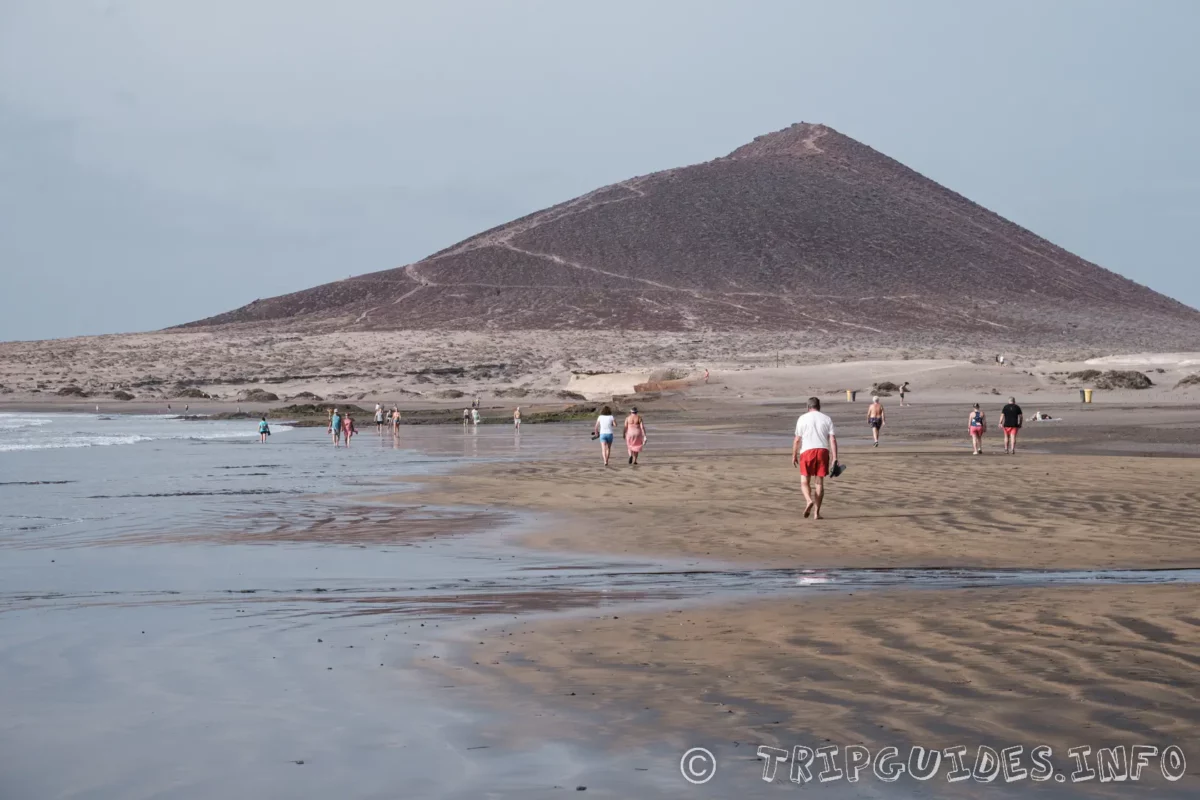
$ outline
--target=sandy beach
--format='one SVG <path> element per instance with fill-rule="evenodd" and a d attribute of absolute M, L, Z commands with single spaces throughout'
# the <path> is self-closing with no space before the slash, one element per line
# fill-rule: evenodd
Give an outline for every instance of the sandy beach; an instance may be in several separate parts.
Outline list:
<path fill-rule="evenodd" d="M 1076 745 L 1178 744 L 1189 756 L 1200 747 L 1196 642 L 1200 588 L 1132 587 L 833 593 L 702 607 L 684 607 L 653 614 L 592 615 L 560 624 L 507 625 L 473 652 L 475 678 L 488 684 L 521 687 L 514 715 L 531 703 L 556 709 L 564 717 L 559 735 L 579 735 L 628 744 L 670 739 L 681 745 L 744 742 L 784 747 L 825 742 L 934 748 L 1049 744 L 1059 755 Z"/>
<path fill-rule="evenodd" d="M 789 463 L 790 436 L 780 436 L 779 445 L 690 450 L 671 442 L 676 422 L 654 428 L 641 467 L 626 466 L 619 443 L 609 470 L 593 455 L 479 466 L 427 480 L 419 495 L 429 503 L 467 502 L 482 509 L 533 512 L 521 544 L 550 551 L 691 559 L 697 570 L 723 562 L 792 570 L 795 585 L 832 591 L 773 591 L 765 598 L 659 603 L 656 611 L 578 612 L 565 619 L 518 620 L 474 634 L 453 662 L 425 664 L 475 685 L 506 713 L 557 736 L 603 742 L 620 753 L 666 741 L 679 748 L 704 744 L 732 763 L 747 787 L 761 768 L 752 747 L 824 743 L 909 747 L 1049 745 L 1066 766 L 1068 748 L 1144 744 L 1200 752 L 1196 670 L 1200 640 L 1200 590 L 1191 585 L 1103 586 L 1103 569 L 1200 567 L 1193 522 L 1200 513 L 1200 459 L 1169 457 L 1171 442 L 1154 442 L 1159 431 L 1193 452 L 1199 412 L 1189 408 L 1132 409 L 1094 416 L 1063 410 L 1073 423 L 1036 428 L 1018 456 L 1003 456 L 993 437 L 984 457 L 973 457 L 962 442 L 927 440 L 958 407 L 935 406 L 912 412 L 911 427 L 878 451 L 856 442 L 842 448 L 851 470 L 830 484 L 825 521 L 804 520 L 796 473 Z M 849 566 L 870 569 L 982 567 L 1019 571 L 1098 570 L 1099 585 L 931 590 L 914 577 L 912 588 L 836 590 L 838 570 Z M 1158 779 L 1158 789 L 1190 797 L 1200 786 L 1194 766 L 1179 784 Z M 762 408 L 742 416 L 743 437 L 768 425 L 778 412 Z M 1083 796 L 1107 796 L 1105 787 L 1093 785 Z M 830 410 L 837 417 L 849 414 L 847 404 Z"/>
<path fill-rule="evenodd" d="M 642 466 L 627 468 L 619 444 L 614 467 L 603 471 L 597 458 L 474 467 L 432 483 L 423 495 L 432 504 L 466 500 L 488 508 L 538 511 L 538 525 L 522 541 L 538 548 L 618 554 L 679 555 L 778 567 L 935 567 L 968 566 L 1048 569 L 1200 567 L 1200 548 L 1191 525 L 1200 510 L 1200 459 L 1181 459 L 1054 455 L 1028 450 L 1006 458 L 992 441 L 991 452 L 977 459 L 966 446 L 896 446 L 874 450 L 859 444 L 844 447 L 847 475 L 829 482 L 824 521 L 803 520 L 798 474 L 790 463 L 790 440 L 785 437 L 776 449 L 653 453 L 654 433 Z"/>
<path fill-rule="evenodd" d="M 553 797 L 582 785 L 597 797 L 673 797 L 690 788 L 680 773 L 680 752 L 706 746 L 723 766 L 708 791 L 774 797 L 756 748 L 824 744 L 911 748 L 1050 746 L 1055 769 L 1071 774 L 1070 747 L 1104 747 L 1148 745 L 1200 755 L 1196 706 L 1200 550 L 1191 530 L 1200 510 L 1200 409 L 1183 401 L 1071 403 L 1062 389 L 1038 407 L 1056 421 L 1026 424 L 1017 456 L 1004 456 L 994 430 L 981 457 L 969 454 L 963 403 L 890 398 L 882 448 L 870 448 L 863 401 L 829 400 L 849 471 L 830 483 L 824 521 L 803 520 L 797 474 L 790 464 L 791 429 L 813 374 L 841 383 L 837 366 L 816 367 L 801 381 L 747 370 L 738 380 L 770 382 L 768 397 L 740 398 L 719 383 L 637 398 L 650 433 L 640 467 L 627 466 L 620 442 L 605 470 L 587 421 L 527 426 L 413 425 L 396 438 L 369 430 L 348 450 L 333 450 L 321 430 L 282 427 L 265 447 L 244 420 L 185 421 L 163 416 L 7 411 L 10 517 L 0 539 L 8 554 L 2 604 L 10 720 L 0 732 L 20 746 L 0 766 L 15 788 L 113 798 L 174 784 L 180 797 L 203 798 L 234 785 L 300 787 L 308 765 L 328 791 L 359 771 L 363 797 L 416 781 L 428 797 L 467 798 L 501 783 L 497 797 Z M 975 797 L 996 787 L 939 782 L 830 788 L 832 797 Z M 147 709 L 97 751 L 114 766 L 100 772 L 76 755 L 96 746 L 90 734 L 128 703 Z M 1142 782 L 1159 797 L 1195 796 L 1197 755 L 1178 782 L 1168 782 L 1155 761 Z M 28 748 L 53 739 L 80 767 L 55 773 Z M 1054 797 L 1113 796 L 1110 784 L 1041 784 Z M 209 755 L 225 769 L 173 764 L 170 745 Z M 939 392 L 972 396 L 959 377 L 992 368 L 957 365 Z M 232 720 L 247 733 L 233 750 L 218 732 Z M 54 734 L 68 714 L 89 724 L 70 738 Z M 312 734 L 324 724 L 352 733 L 325 742 Z M 148 753 L 153 770 L 141 771 L 131 753 Z M 855 374 L 876 374 L 904 366 L 875 364 Z"/>

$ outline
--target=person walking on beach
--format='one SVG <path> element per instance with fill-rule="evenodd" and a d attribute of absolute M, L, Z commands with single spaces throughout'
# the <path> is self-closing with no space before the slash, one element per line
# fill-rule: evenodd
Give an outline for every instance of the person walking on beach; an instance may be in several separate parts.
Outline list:
<path fill-rule="evenodd" d="M 351 437 L 358 432 L 357 431 L 352 417 L 348 411 L 343 420 L 343 428 L 344 442 L 346 447 L 349 448 Z"/>
<path fill-rule="evenodd" d="M 401 417 L 401 413 L 396 405 L 394 405 L 391 411 L 391 424 L 393 436 L 398 436 Z"/>
<path fill-rule="evenodd" d="M 269 425 L 264 414 L 261 418 L 259 426 L 260 443 L 265 443 L 270 433 Z"/>
<path fill-rule="evenodd" d="M 624 437 L 629 453 L 629 465 L 638 466 L 638 457 L 647 439 L 644 423 L 638 412 L 636 407 L 632 407 L 624 422 Z"/>
<path fill-rule="evenodd" d="M 384 426 L 384 412 L 381 405 L 377 403 L 375 409 L 374 419 L 377 429 L 377 434 L 382 438 Z"/>
<path fill-rule="evenodd" d="M 909 386 L 909 382 L 905 381 L 901 386 L 899 390 L 900 401 L 900 405 L 903 407 L 905 403 L 905 398 L 906 394 L 910 392 Z"/>
<path fill-rule="evenodd" d="M 471 418 L 471 411 L 464 408 L 463 413 L 463 417 L 462 421 L 464 425 L 468 424 Z"/>
<path fill-rule="evenodd" d="M 515 408 L 513 415 L 514 429 L 517 433 L 520 431 L 521 423 L 521 410 L 519 406 Z"/>
<path fill-rule="evenodd" d="M 1015 397 L 1010 397 L 1008 402 L 1001 411 L 1001 425 L 1004 436 L 1005 454 L 1016 454 L 1017 435 L 1023 423 L 1023 413 L 1021 407 L 1016 404 Z"/>
<path fill-rule="evenodd" d="M 474 426 L 478 426 L 480 423 L 480 416 L 479 412 L 477 408 L 471 408 L 471 421 Z"/>
<path fill-rule="evenodd" d="M 986 432 L 986 415 L 981 409 L 979 404 L 975 403 L 969 416 L 968 429 L 972 442 L 974 455 L 979 455 L 983 453 L 982 441 L 982 437 Z"/>
<path fill-rule="evenodd" d="M 821 412 L 819 397 L 809 397 L 807 404 L 808 411 L 797 419 L 792 452 L 792 464 L 800 469 L 802 491 L 806 504 L 803 516 L 817 520 L 822 519 L 821 510 L 824 494 L 824 478 L 829 475 L 831 466 L 837 463 L 837 447 L 836 432 L 831 418 Z"/>
<path fill-rule="evenodd" d="M 615 421 L 610 406 L 604 405 L 595 423 L 593 431 L 593 439 L 600 438 L 604 466 L 609 466 L 612 442 L 614 437 Z"/>
<path fill-rule="evenodd" d="M 342 433 L 342 427 L 343 421 L 338 411 L 335 407 L 331 412 L 329 419 L 329 426 L 328 430 L 331 435 L 333 443 L 335 448 L 339 447 Z"/>
<path fill-rule="evenodd" d="M 886 423 L 886 416 L 884 408 L 880 401 L 879 396 L 873 396 L 872 402 L 867 411 L 867 421 L 872 433 L 873 439 L 873 446 L 877 448 L 879 445 L 879 440 L 881 429 Z"/>

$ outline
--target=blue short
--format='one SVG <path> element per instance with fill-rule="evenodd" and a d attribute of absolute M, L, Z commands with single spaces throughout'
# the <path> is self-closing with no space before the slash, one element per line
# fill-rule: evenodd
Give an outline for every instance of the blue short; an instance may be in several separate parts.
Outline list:
<path fill-rule="evenodd" d="M 614 438 L 614 434 L 603 434 L 599 436 L 601 443 L 612 444 Z"/>

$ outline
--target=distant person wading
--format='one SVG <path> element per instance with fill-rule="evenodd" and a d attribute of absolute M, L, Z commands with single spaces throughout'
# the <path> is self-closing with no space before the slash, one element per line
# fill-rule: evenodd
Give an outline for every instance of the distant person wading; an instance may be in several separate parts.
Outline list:
<path fill-rule="evenodd" d="M 333 444 L 335 448 L 340 446 L 340 442 L 342 434 L 342 418 L 336 408 L 331 411 L 329 422 L 329 426 L 328 430 L 331 435 Z"/>

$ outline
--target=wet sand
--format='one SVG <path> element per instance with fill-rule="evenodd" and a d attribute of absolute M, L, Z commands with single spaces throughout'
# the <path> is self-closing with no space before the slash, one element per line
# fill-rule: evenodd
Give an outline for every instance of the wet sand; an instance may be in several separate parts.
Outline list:
<path fill-rule="evenodd" d="M 1195 762 L 1200 746 L 1198 658 L 1200 587 L 1109 587 L 1060 589 L 872 592 L 678 608 L 655 613 L 579 614 L 569 621 L 508 624 L 471 650 L 472 665 L 449 669 L 455 680 L 488 695 L 514 731 L 527 727 L 563 741 L 586 741 L 631 760 L 647 749 L 666 746 L 678 754 L 698 745 L 713 751 L 721 770 L 714 785 L 746 797 L 787 782 L 785 764 L 775 785 L 762 784 L 763 762 L 754 755 L 760 745 L 780 748 L 863 745 L 873 752 L 894 745 L 905 757 L 913 745 L 934 749 L 966 746 L 969 769 L 979 748 L 1023 746 L 1025 769 L 1033 746 L 1049 745 L 1056 774 L 1071 776 L 1076 768 L 1067 749 L 1090 745 L 1093 770 L 1100 747 L 1178 746 L 1189 759 L 1188 774 L 1176 783 L 1164 780 L 1157 760 L 1143 773 L 1140 785 L 1084 783 L 995 785 L 947 784 L 948 765 L 927 785 L 905 778 L 895 794 L 874 780 L 883 797 L 969 797 L 1037 791 L 1052 797 L 1125 797 L 1131 792 L 1154 792 L 1154 796 L 1193 797 L 1200 788 Z"/>
<path fill-rule="evenodd" d="M 842 458 L 850 467 L 843 477 L 829 480 L 823 521 L 804 520 L 798 473 L 790 464 L 789 441 L 783 440 L 779 448 L 714 452 L 656 452 L 648 446 L 641 467 L 627 467 L 618 446 L 614 466 L 605 471 L 596 459 L 569 459 L 472 467 L 454 475 L 432 479 L 422 498 L 433 503 L 468 502 L 486 509 L 520 509 L 539 513 L 537 528 L 522 541 L 541 548 L 630 555 L 685 556 L 785 567 L 919 567 L 952 566 L 1058 568 L 1200 566 L 1200 546 L 1193 523 L 1200 511 L 1200 459 L 1059 456 L 1024 452 L 1010 458 L 996 453 L 974 458 L 966 448 L 920 446 L 883 448 L 845 447 Z"/>
<path fill-rule="evenodd" d="M 514 717 L 536 715 L 536 726 L 552 735 L 598 742 L 627 754 L 660 744 L 710 746 L 739 776 L 725 787 L 745 793 L 762 769 L 753 747 L 825 743 L 937 747 L 1049 744 L 1066 773 L 1074 768 L 1065 751 L 1077 745 L 1178 745 L 1191 760 L 1188 776 L 1169 784 L 1155 769 L 1143 779 L 1165 796 L 1191 797 L 1200 790 L 1200 672 L 1200 587 L 1176 585 L 930 590 L 915 581 L 911 590 L 773 594 L 759 601 L 733 600 L 716 590 L 708 602 L 660 602 L 656 610 L 580 611 L 568 617 L 516 620 L 464 644 L 453 661 L 435 666 L 471 683 Z M 796 577 L 819 585 L 823 568 L 975 567 L 1049 569 L 1200 567 L 1194 521 L 1200 517 L 1200 459 L 1169 457 L 1172 444 L 1190 450 L 1196 411 L 1142 409 L 1133 425 L 1114 418 L 1040 429 L 1017 457 L 996 451 L 975 458 L 957 441 L 914 444 L 895 436 L 880 451 L 854 443 L 843 450 L 851 471 L 831 482 L 825 521 L 802 520 L 802 502 L 785 435 L 777 448 L 748 447 L 705 451 L 647 446 L 642 467 L 629 468 L 618 442 L 608 471 L 592 456 L 479 466 L 427 480 L 423 500 L 468 499 L 480 508 L 532 512 L 534 527 L 521 542 L 550 550 L 671 557 L 794 568 Z M 1038 787 L 1070 796 L 1108 796 L 1107 788 L 1095 784 Z M 1072 454 L 1089 447 L 1111 452 L 1122 447 L 1156 457 Z M 1173 441 L 1157 441 L 1164 430 L 1183 430 Z M 762 419 L 750 415 L 746 430 L 762 430 Z"/>
<path fill-rule="evenodd" d="M 511 623 L 474 651 L 476 680 L 510 683 L 570 714 L 590 718 L 604 735 L 638 743 L 695 732 L 696 743 L 741 741 L 786 746 L 831 740 L 842 744 L 950 746 L 954 744 L 1050 744 L 1059 753 L 1077 744 L 1178 744 L 1189 754 L 1200 754 L 1200 650 L 1200 586 L 872 591 L 777 596 L 759 601 L 705 606 L 684 605 L 657 613 L 586 614 L 564 622 Z"/>

